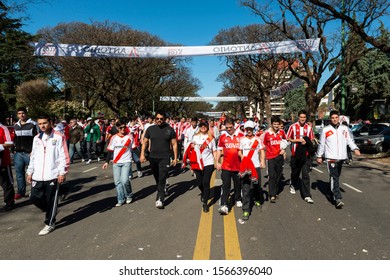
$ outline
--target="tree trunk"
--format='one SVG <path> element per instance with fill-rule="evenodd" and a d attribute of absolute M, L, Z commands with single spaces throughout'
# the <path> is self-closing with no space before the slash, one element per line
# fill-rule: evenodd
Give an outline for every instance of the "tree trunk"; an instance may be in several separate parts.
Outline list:
<path fill-rule="evenodd" d="M 305 91 L 306 103 L 306 110 L 308 114 L 308 121 L 312 121 L 316 119 L 317 111 L 320 101 L 320 100 L 317 96 L 315 88 L 312 86 L 308 86 Z"/>

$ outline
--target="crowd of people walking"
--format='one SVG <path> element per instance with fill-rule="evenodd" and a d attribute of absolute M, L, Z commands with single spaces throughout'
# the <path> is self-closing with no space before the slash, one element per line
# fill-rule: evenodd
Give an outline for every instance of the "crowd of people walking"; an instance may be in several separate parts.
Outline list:
<path fill-rule="evenodd" d="M 148 161 L 156 184 L 156 194 L 155 207 L 164 210 L 169 169 L 180 162 L 183 169 L 189 168 L 196 179 L 196 183 L 200 191 L 200 198 L 203 212 L 208 213 L 211 205 L 210 184 L 214 170 L 220 171 L 222 182 L 218 212 L 222 215 L 228 215 L 232 206 L 242 209 L 242 220 L 248 220 L 253 207 L 260 207 L 267 198 L 272 204 L 276 202 L 282 190 L 281 181 L 287 149 L 291 149 L 291 170 L 289 190 L 292 195 L 299 189 L 304 202 L 314 204 L 310 191 L 310 172 L 313 159 L 319 164 L 326 161 L 330 175 L 330 189 L 333 194 L 336 208 L 342 208 L 344 204 L 340 193 L 339 180 L 342 164 L 347 158 L 347 145 L 358 155 L 360 154 L 347 127 L 339 122 L 339 114 L 336 110 L 330 113 L 331 123 L 322 130 L 317 151 L 314 145 L 315 138 L 312 126 L 307 121 L 307 113 L 303 110 L 298 113 L 298 121 L 284 131 L 282 119 L 272 115 L 269 126 L 266 130 L 258 119 L 244 120 L 227 118 L 223 115 L 220 119 L 170 118 L 163 112 L 157 112 L 154 117 L 104 120 L 104 118 L 70 119 L 68 124 L 65 120 L 56 122 L 46 115 L 38 117 L 36 122 L 29 119 L 25 108 L 17 108 L 18 121 L 14 124 L 15 134 L 14 139 L 6 126 L 0 124 L 0 150 L 1 160 L 0 183 L 4 191 L 4 205 L 1 211 L 8 211 L 14 209 L 16 200 L 29 196 L 30 201 L 45 213 L 44 226 L 38 235 L 46 235 L 54 230 L 61 186 L 67 175 L 70 165 L 74 163 L 77 154 L 83 164 L 90 164 L 94 161 L 104 161 L 101 167 L 104 171 L 112 163 L 113 178 L 117 196 L 116 207 L 131 203 L 133 199 L 131 180 L 133 175 L 132 162 L 136 165 L 138 178 L 143 177 L 142 164 Z M 11 151 L 13 156 L 17 185 L 15 193 L 11 167 Z M 262 169 L 266 169 L 268 181 L 262 183 Z M 27 192 L 26 183 L 31 184 L 31 192 Z M 266 182 L 268 186 L 268 192 L 263 187 Z M 233 181 L 233 195 L 230 194 Z"/>

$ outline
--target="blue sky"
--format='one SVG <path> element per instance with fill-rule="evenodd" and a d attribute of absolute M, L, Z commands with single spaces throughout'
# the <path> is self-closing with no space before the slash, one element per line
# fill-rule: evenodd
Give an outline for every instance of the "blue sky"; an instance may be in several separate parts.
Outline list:
<path fill-rule="evenodd" d="M 46 0 L 46 3 L 41 3 L 29 6 L 27 13 L 31 19 L 25 21 L 24 31 L 35 34 L 42 27 L 53 27 L 60 23 L 78 21 L 89 23 L 93 21 L 110 21 L 125 24 L 134 29 L 151 33 L 170 43 L 180 44 L 188 46 L 207 45 L 220 30 L 230 28 L 238 25 L 243 26 L 259 22 L 259 18 L 252 15 L 248 9 L 240 6 L 238 0 L 228 0 L 164 1 L 150 0 L 139 1 L 125 0 L 109 1 L 97 0 L 93 1 L 57 0 Z M 193 75 L 201 81 L 203 87 L 198 93 L 202 96 L 216 96 L 222 90 L 222 83 L 216 82 L 216 78 L 226 69 L 223 62 L 217 57 L 195 57 L 190 65 Z"/>

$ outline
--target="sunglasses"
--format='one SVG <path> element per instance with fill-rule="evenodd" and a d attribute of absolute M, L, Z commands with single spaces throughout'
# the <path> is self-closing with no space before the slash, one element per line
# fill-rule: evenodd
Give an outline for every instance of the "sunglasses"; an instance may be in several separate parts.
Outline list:
<path fill-rule="evenodd" d="M 126 129 L 126 126 L 120 126 L 119 129 Z"/>
<path fill-rule="evenodd" d="M 234 127 L 232 126 L 227 126 L 224 128 L 228 129 L 232 129 Z"/>
<path fill-rule="evenodd" d="M 164 120 L 164 118 L 154 118 L 157 120 Z"/>

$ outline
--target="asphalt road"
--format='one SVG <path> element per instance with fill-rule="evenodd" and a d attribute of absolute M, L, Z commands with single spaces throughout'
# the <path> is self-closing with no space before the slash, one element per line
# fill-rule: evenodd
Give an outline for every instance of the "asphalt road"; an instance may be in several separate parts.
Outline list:
<path fill-rule="evenodd" d="M 17 201 L 17 208 L 9 212 L 0 213 L 0 258 L 4 260 L 65 260 L 72 259 L 103 260 L 107 259 L 118 260 L 176 260 L 207 259 L 216 260 L 233 259 L 254 260 L 258 259 L 269 260 L 390 260 L 390 246 L 390 171 L 388 167 L 367 163 L 363 160 L 343 168 L 341 179 L 345 206 L 342 210 L 335 209 L 328 197 L 328 174 L 325 165 L 315 166 L 311 173 L 313 205 L 305 203 L 299 193 L 291 195 L 288 190 L 288 178 L 284 182 L 286 187 L 275 204 L 265 201 L 260 209 L 254 208 L 249 221 L 242 222 L 242 209 L 233 207 L 228 216 L 222 216 L 217 212 L 221 181 L 217 171 L 214 182 L 212 205 L 210 213 L 202 213 L 199 191 L 190 172 L 182 173 L 179 168 L 171 171 L 169 193 L 164 211 L 154 208 L 156 188 L 147 163 L 143 165 L 145 177 L 135 178 L 131 181 L 135 200 L 130 204 L 115 208 L 116 196 L 111 169 L 101 170 L 102 163 L 94 162 L 88 165 L 78 162 L 72 165 L 65 186 L 70 189 L 69 195 L 60 204 L 56 230 L 47 236 L 37 236 L 43 225 L 44 213 L 29 203 L 27 198 Z M 290 168 L 287 160 L 284 169 L 284 177 L 289 178 Z M 267 182 L 263 169 L 262 184 Z"/>

